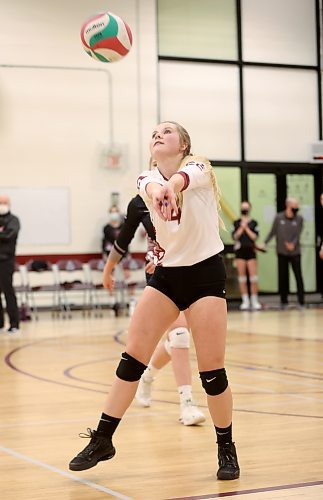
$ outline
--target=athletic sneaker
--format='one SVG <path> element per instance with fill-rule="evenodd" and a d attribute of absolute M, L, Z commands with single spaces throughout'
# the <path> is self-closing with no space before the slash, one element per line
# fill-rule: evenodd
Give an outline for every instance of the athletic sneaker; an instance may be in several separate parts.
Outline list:
<path fill-rule="evenodd" d="M 137 390 L 135 397 L 140 406 L 146 407 L 150 407 L 151 403 L 151 394 L 153 378 L 149 379 L 144 379 L 144 377 L 141 377 Z"/>
<path fill-rule="evenodd" d="M 262 308 L 262 307 L 258 300 L 258 296 L 256 295 L 252 295 L 251 298 L 251 309 L 255 311 L 256 310 L 261 310 Z"/>
<path fill-rule="evenodd" d="M 77 456 L 73 458 L 69 464 L 69 469 L 75 471 L 87 470 L 97 465 L 98 462 L 107 460 L 111 459 L 115 455 L 116 451 L 112 443 L 111 439 L 101 434 L 94 430 L 87 428 L 88 434 L 81 433 L 79 437 L 91 438 L 90 442 Z"/>
<path fill-rule="evenodd" d="M 245 310 L 249 310 L 250 308 L 250 303 L 248 302 L 242 302 L 239 307 L 239 309 L 243 311 Z"/>
<path fill-rule="evenodd" d="M 218 446 L 218 456 L 219 468 L 217 472 L 217 478 L 221 480 L 233 480 L 239 478 L 240 474 L 240 470 L 237 457 L 235 445 L 234 443 L 226 443 L 226 444 Z"/>
<path fill-rule="evenodd" d="M 12 334 L 18 333 L 20 331 L 18 327 L 14 327 L 12 326 L 7 329 L 7 333 Z"/>
<path fill-rule="evenodd" d="M 206 419 L 204 415 L 200 409 L 195 405 L 194 405 L 192 401 L 185 402 L 187 403 L 181 405 L 181 410 L 180 417 L 179 421 L 184 425 L 187 426 L 196 425 L 201 423 L 205 421 Z"/>

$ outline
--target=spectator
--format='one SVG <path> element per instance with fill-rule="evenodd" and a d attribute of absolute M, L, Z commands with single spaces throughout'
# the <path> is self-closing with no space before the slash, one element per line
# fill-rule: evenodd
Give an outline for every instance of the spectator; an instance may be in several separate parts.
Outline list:
<path fill-rule="evenodd" d="M 289 264 L 291 264 L 296 280 L 298 301 L 300 308 L 304 308 L 304 288 L 301 267 L 301 259 L 300 238 L 303 227 L 303 217 L 298 215 L 299 207 L 299 203 L 296 198 L 288 197 L 285 203 L 285 210 L 276 215 L 271 229 L 264 241 L 264 248 L 275 235 L 276 239 L 276 249 L 278 257 L 279 287 L 281 306 L 284 310 L 288 304 L 289 282 Z"/>
<path fill-rule="evenodd" d="M 258 236 L 258 222 L 250 218 L 251 204 L 247 201 L 242 201 L 241 206 L 241 217 L 233 223 L 234 225 L 232 236 L 235 241 L 234 247 L 236 258 L 236 265 L 238 273 L 238 278 L 242 302 L 240 306 L 240 310 L 247 310 L 251 308 L 254 310 L 261 310 L 261 305 L 258 300 L 258 286 L 257 265 L 255 249 L 255 242 Z M 249 298 L 247 279 L 248 272 L 251 291 L 251 301 Z"/>
<path fill-rule="evenodd" d="M 19 313 L 15 291 L 13 285 L 13 275 L 15 268 L 15 261 L 16 243 L 20 227 L 20 223 L 18 218 L 10 212 L 10 200 L 8 196 L 4 195 L 0 195 L 0 331 L 4 331 L 4 314 L 1 297 L 2 293 L 5 297 L 7 313 L 9 317 L 10 325 L 7 331 L 10 335 L 19 331 Z"/>

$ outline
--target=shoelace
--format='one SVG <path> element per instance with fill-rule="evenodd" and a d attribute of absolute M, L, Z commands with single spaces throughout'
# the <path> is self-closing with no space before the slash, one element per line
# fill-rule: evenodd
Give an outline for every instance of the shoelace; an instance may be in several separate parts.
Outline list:
<path fill-rule="evenodd" d="M 88 434 L 84 433 L 79 433 L 79 437 L 84 438 L 90 438 L 95 437 L 95 432 L 97 432 L 91 429 L 92 428 L 87 428 L 87 430 Z"/>
<path fill-rule="evenodd" d="M 79 456 L 85 456 L 90 452 L 94 451 L 96 448 L 98 444 L 98 441 L 96 440 L 92 440 L 79 454 Z M 79 437 L 84 438 L 95 438 L 96 431 L 92 430 L 91 428 L 87 428 L 87 430 L 88 434 L 84 433 L 79 433 Z"/>

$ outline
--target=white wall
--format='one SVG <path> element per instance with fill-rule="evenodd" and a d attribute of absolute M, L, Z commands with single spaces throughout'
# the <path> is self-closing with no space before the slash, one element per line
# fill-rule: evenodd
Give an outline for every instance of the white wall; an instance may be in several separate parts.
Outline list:
<path fill-rule="evenodd" d="M 248 61 L 260 61 L 286 64 L 315 65 L 316 59 L 315 1 L 311 0 L 242 0 L 243 48 L 243 60 Z"/>
<path fill-rule="evenodd" d="M 100 0 L 79 0 L 75 2 L 60 0 L 2 0 L 0 7 L 1 28 L 0 37 L 0 187 L 31 188 L 68 187 L 70 195 L 70 243 L 63 245 L 18 245 L 18 254 L 58 253 L 84 253 L 100 251 L 100 242 L 102 227 L 106 221 L 111 192 L 121 192 L 121 207 L 124 211 L 129 200 L 136 192 L 136 175 L 146 167 L 149 158 L 148 145 L 151 131 L 157 121 L 157 65 L 155 3 L 149 0 L 109 1 L 108 9 L 124 18 L 132 29 L 134 41 L 132 49 L 125 59 L 113 64 L 106 64 L 94 61 L 83 50 L 79 35 L 82 23 L 94 14 L 107 11 L 107 2 Z M 100 166 L 100 143 L 110 143 L 112 139 L 117 143 L 126 146 L 127 153 L 125 167 L 119 171 L 108 171 Z M 79 71 L 59 69 L 43 69 L 49 66 L 84 68 Z M 12 211 L 18 215 L 24 225 L 24 213 L 17 213 L 13 202 Z M 4 65 L 31 66 L 35 67 L 4 67 Z"/>
<path fill-rule="evenodd" d="M 149 156 L 148 147 L 150 135 L 158 117 L 182 121 L 190 132 L 194 151 L 209 155 L 212 159 L 241 160 L 237 67 L 176 62 L 162 62 L 158 70 L 156 0 L 77 0 L 0 0 L 0 193 L 3 188 L 29 190 L 67 187 L 69 194 L 69 211 L 66 216 L 69 224 L 70 241 L 65 244 L 18 244 L 18 254 L 63 253 L 90 253 L 100 251 L 101 228 L 106 222 L 111 192 L 120 192 L 120 208 L 125 210 L 129 200 L 136 192 L 135 181 L 139 172 L 146 168 Z M 318 140 L 318 120 L 316 76 L 307 70 L 248 68 L 244 70 L 245 123 L 247 160 L 304 162 L 308 160 L 309 143 Z M 315 62 L 314 0 L 242 0 L 242 30 L 244 58 L 248 60 L 309 64 Z M 82 23 L 92 15 L 108 9 L 124 18 L 133 30 L 133 48 L 125 59 L 113 64 L 105 64 L 93 60 L 83 51 L 79 34 Z M 215 5 L 232 22 L 226 24 L 228 37 L 219 53 L 225 55 L 229 46 L 235 59 L 235 32 L 232 28 L 234 16 L 233 2 L 203 0 L 197 9 L 207 17 Z M 108 171 L 100 166 L 100 144 L 112 141 L 126 147 L 125 166 L 119 171 Z M 176 28 L 184 30 L 185 38 L 178 33 L 175 53 L 190 55 L 192 45 L 186 43 L 187 36 L 196 34 L 193 14 L 186 19 L 184 8 L 182 15 L 186 20 Z M 143 250 L 146 242 L 138 237 L 132 246 L 132 250 Z M 11 210 L 20 217 L 23 226 L 29 210 L 16 212 L 14 203 Z M 69 68 L 65 69 L 44 69 L 49 66 Z M 175 3 L 167 2 L 169 10 Z M 300 44 L 303 50 L 293 50 Z M 192 27 L 186 25 L 191 18 Z M 203 24 L 198 29 L 205 31 Z M 203 44 L 198 47 L 203 53 Z"/>

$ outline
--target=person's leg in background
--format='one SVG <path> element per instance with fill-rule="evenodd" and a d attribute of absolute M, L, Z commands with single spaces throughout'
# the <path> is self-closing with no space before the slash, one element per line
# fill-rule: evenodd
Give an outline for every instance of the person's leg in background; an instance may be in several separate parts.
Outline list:
<path fill-rule="evenodd" d="M 251 292 L 251 306 L 252 310 L 258 310 L 262 309 L 262 307 L 258 299 L 258 285 L 257 266 L 257 262 L 255 258 L 254 259 L 250 259 L 246 261 L 249 277 Z"/>
<path fill-rule="evenodd" d="M 8 330 L 9 333 L 13 333 L 19 329 L 19 313 L 15 291 L 13 285 L 14 261 L 2 261 L 0 264 L 0 288 L 5 296 L 7 313 L 9 317 L 10 326 Z M 1 324 L 1 311 L 0 313 L 0 326 Z M 2 319 L 3 317 L 3 309 L 2 311 Z"/>
<path fill-rule="evenodd" d="M 248 290 L 247 277 L 247 260 L 239 258 L 237 258 L 235 262 L 236 262 L 236 266 L 237 268 L 239 285 L 242 302 L 240 306 L 240 310 L 248 310 L 250 307 L 250 302 Z"/>
<path fill-rule="evenodd" d="M 297 289 L 298 301 L 300 306 L 304 306 L 304 287 L 301 269 L 301 258 L 300 254 L 295 256 L 291 257 L 291 263 L 292 267 L 295 277 Z"/>
<path fill-rule="evenodd" d="M 289 271 L 288 267 L 289 259 L 288 257 L 284 255 L 278 254 L 278 272 L 279 290 L 281 305 L 282 307 L 287 306 L 288 302 L 289 284 Z"/>
<path fill-rule="evenodd" d="M 136 395 L 136 399 L 140 405 L 147 407 L 151 405 L 151 398 L 152 384 L 159 370 L 165 366 L 170 361 L 172 361 L 172 366 L 179 394 L 180 402 L 180 421 L 185 425 L 195 425 L 205 421 L 205 416 L 201 411 L 194 403 L 192 393 L 192 375 L 189 354 L 190 342 L 190 335 L 186 319 L 184 313 L 180 313 L 179 317 L 171 326 L 167 333 L 167 339 L 158 345 L 151 359 L 147 368 L 141 378 Z"/>

